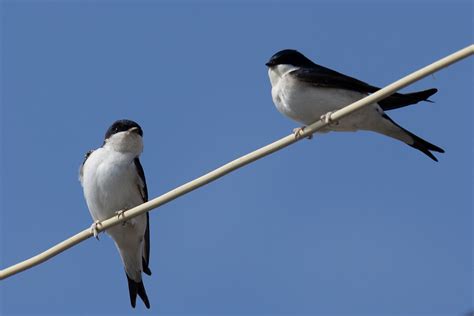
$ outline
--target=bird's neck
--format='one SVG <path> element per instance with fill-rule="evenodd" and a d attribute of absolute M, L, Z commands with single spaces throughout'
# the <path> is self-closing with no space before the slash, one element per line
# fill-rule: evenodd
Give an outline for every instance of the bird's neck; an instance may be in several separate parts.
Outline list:
<path fill-rule="evenodd" d="M 114 135 L 106 140 L 103 146 L 106 149 L 111 150 L 122 153 L 129 153 L 137 156 L 141 154 L 143 150 L 143 144 L 142 137 L 137 134 L 133 133 L 130 134 L 124 133 Z"/>
<path fill-rule="evenodd" d="M 282 77 L 283 77 L 292 71 L 296 70 L 299 68 L 292 65 L 284 64 L 280 65 L 277 65 L 269 68 L 268 72 L 269 76 L 272 86 L 276 86 Z"/>

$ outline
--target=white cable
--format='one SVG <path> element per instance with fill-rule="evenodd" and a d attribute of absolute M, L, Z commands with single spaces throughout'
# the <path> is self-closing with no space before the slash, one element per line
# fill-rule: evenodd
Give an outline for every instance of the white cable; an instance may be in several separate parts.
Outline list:
<path fill-rule="evenodd" d="M 352 104 L 332 113 L 329 113 L 324 121 L 320 120 L 308 126 L 300 133 L 300 137 L 296 139 L 294 134 L 289 135 L 275 142 L 228 163 L 194 180 L 187 183 L 145 203 L 135 207 L 127 211 L 119 218 L 115 216 L 102 222 L 99 231 L 102 231 L 124 221 L 156 208 L 221 177 L 256 160 L 264 157 L 272 153 L 290 145 L 310 135 L 324 127 L 331 121 L 336 121 L 365 106 L 381 100 L 402 88 L 460 60 L 474 54 L 474 45 L 470 45 L 415 72 Z M 31 258 L 11 266 L 0 271 L 0 280 L 4 279 L 25 270 L 35 266 L 68 249 L 92 236 L 91 230 L 89 228 L 77 234 L 41 253 Z"/>

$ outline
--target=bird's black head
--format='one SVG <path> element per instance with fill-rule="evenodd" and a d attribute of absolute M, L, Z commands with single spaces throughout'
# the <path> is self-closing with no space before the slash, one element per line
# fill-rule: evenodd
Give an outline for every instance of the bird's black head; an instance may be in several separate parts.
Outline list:
<path fill-rule="evenodd" d="M 296 50 L 290 49 L 286 49 L 280 51 L 273 55 L 270 59 L 266 64 L 266 66 L 270 67 L 284 64 L 288 65 L 292 65 L 298 67 L 313 67 L 315 64 L 310 60 L 302 54 Z"/>
<path fill-rule="evenodd" d="M 143 132 L 140 126 L 135 122 L 130 120 L 124 119 L 123 120 L 119 120 L 114 122 L 108 129 L 105 135 L 105 139 L 109 138 L 113 135 L 120 132 L 124 132 L 129 130 L 133 128 L 136 128 L 132 131 L 142 136 L 143 136 Z"/>

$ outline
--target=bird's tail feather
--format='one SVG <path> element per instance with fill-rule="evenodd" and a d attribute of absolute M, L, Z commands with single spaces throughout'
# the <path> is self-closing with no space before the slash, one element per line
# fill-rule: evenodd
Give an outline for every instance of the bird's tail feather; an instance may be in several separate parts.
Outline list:
<path fill-rule="evenodd" d="M 133 280 L 126 274 L 128 282 L 130 298 L 131 304 L 134 309 L 136 305 L 136 299 L 137 295 L 141 298 L 145 305 L 148 309 L 150 308 L 150 304 L 144 287 L 143 281 L 137 282 Z"/>
<path fill-rule="evenodd" d="M 403 141 L 409 145 L 410 146 L 422 152 L 433 160 L 438 161 L 436 157 L 430 152 L 432 151 L 442 153 L 446 152 L 441 148 L 419 137 L 407 130 L 402 127 L 392 120 L 388 115 L 384 114 L 383 113 L 383 117 L 388 120 L 397 127 L 409 136 L 413 141 L 413 143 L 411 144 L 401 138 L 395 137 L 396 138 Z M 394 136 L 389 135 L 389 136 L 394 137 Z"/>
<path fill-rule="evenodd" d="M 427 99 L 438 91 L 438 90 L 434 88 L 431 89 L 425 90 L 417 92 L 404 94 L 400 93 L 396 93 L 378 102 L 384 111 L 392 110 L 410 105 L 415 104 L 421 101 L 433 102 Z"/>
<path fill-rule="evenodd" d="M 435 161 L 438 161 L 436 157 L 430 152 L 432 151 L 438 152 L 440 153 L 444 153 L 445 151 L 441 148 L 433 144 L 432 144 L 425 140 L 421 138 L 406 130 L 405 130 L 413 139 L 414 140 L 413 144 L 407 144 L 410 146 L 422 152 Z"/>

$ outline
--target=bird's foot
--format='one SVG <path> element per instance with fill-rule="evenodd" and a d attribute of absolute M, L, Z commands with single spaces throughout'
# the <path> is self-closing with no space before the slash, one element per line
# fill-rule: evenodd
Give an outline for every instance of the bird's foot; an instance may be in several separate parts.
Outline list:
<path fill-rule="evenodd" d="M 119 220 L 120 218 L 125 216 L 124 215 L 124 214 L 127 209 L 121 209 L 123 210 L 116 211 L 115 213 L 117 216 Z M 120 224 L 123 226 L 127 225 L 127 222 L 129 221 L 125 221 Z"/>
<path fill-rule="evenodd" d="M 116 214 L 118 218 L 123 217 L 124 217 L 124 212 L 125 214 L 126 209 L 121 209 L 123 210 L 116 211 L 115 214 Z"/>
<path fill-rule="evenodd" d="M 301 126 L 303 127 L 300 127 L 293 129 L 293 134 L 295 135 L 295 139 L 299 139 L 301 138 L 303 133 L 304 133 L 305 126 Z M 313 137 L 312 133 L 311 135 L 307 136 L 307 139 L 312 139 Z"/>
<path fill-rule="evenodd" d="M 331 114 L 332 116 L 333 112 L 328 112 L 320 117 L 321 120 L 325 123 L 329 125 L 338 125 L 338 122 L 333 120 L 331 117 Z"/>
<path fill-rule="evenodd" d="M 98 228 L 103 225 L 101 223 L 99 220 L 95 220 L 97 221 L 94 221 L 90 228 L 93 235 L 98 241 L 99 239 L 98 235 L 99 233 Z"/>

